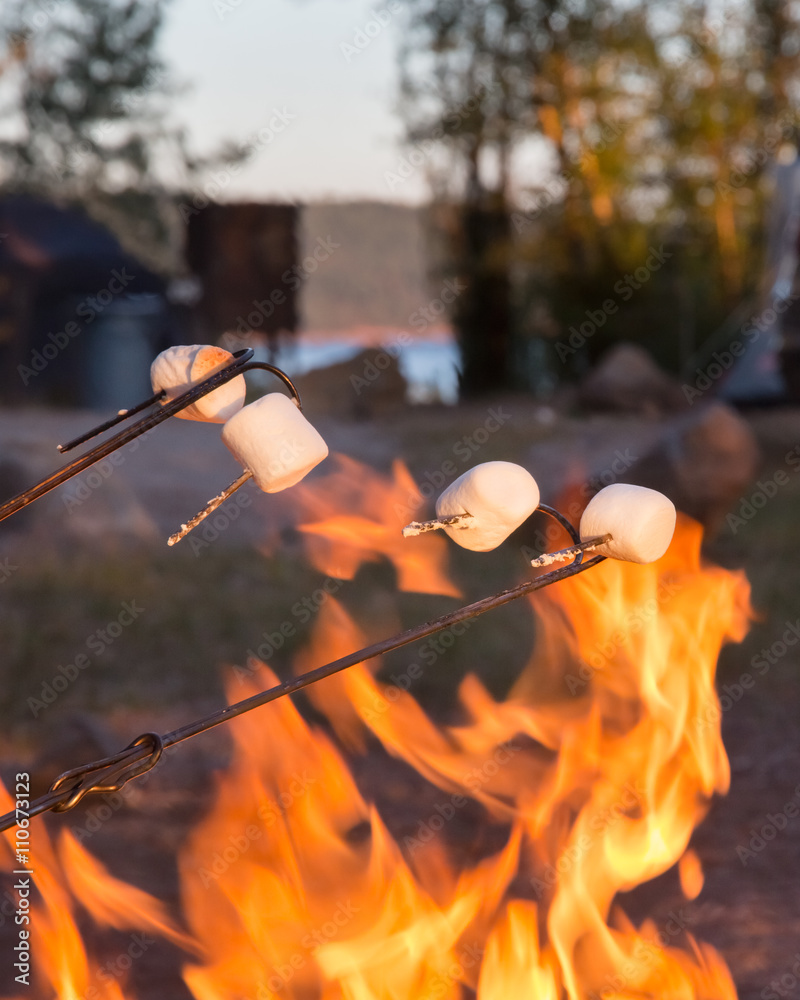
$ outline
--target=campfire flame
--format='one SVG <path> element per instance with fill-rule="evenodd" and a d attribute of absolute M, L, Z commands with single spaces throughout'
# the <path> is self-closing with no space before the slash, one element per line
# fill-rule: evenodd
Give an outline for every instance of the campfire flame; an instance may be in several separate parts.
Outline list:
<path fill-rule="evenodd" d="M 40 821 L 35 822 L 37 900 L 32 917 L 38 996 L 74 1000 L 98 985 L 95 966 L 78 931 L 77 910 L 100 926 L 146 928 L 188 952 L 183 979 L 195 1000 L 460 1000 L 472 990 L 479 1000 L 622 1000 L 626 998 L 732 1000 L 737 994 L 722 958 L 708 945 L 695 941 L 678 915 L 633 926 L 616 900 L 619 895 L 677 865 L 684 894 L 691 900 L 702 891 L 702 867 L 688 845 L 714 794 L 727 792 L 730 770 L 720 734 L 713 675 L 722 643 L 742 640 L 749 618 L 749 589 L 744 576 L 701 563 L 699 525 L 680 519 L 674 543 L 659 563 L 644 567 L 611 560 L 529 598 L 537 623 L 537 645 L 506 701 L 497 702 L 474 676 L 459 686 L 463 723 L 442 728 L 428 717 L 411 693 L 413 646 L 407 672 L 386 685 L 363 663 L 310 689 L 314 706 L 330 720 L 330 731 L 306 722 L 288 697 L 234 720 L 228 727 L 234 742 L 233 762 L 218 782 L 214 804 L 179 852 L 183 932 L 159 901 L 116 880 L 66 832 L 53 845 Z M 365 535 L 363 520 L 389 528 L 385 505 L 346 516 L 327 510 L 321 493 L 308 536 L 320 540 L 311 557 L 322 572 L 354 570 L 377 552 L 395 559 L 409 587 L 421 583 L 426 564 L 437 593 L 455 593 L 444 572 L 439 538 L 410 541 L 408 557 L 391 547 L 377 528 Z M 415 770 L 421 814 L 390 821 L 361 793 L 344 753 L 363 754 L 376 744 Z M 298 670 L 357 648 L 364 637 L 343 602 L 332 595 L 321 608 Z M 230 678 L 230 698 L 239 700 L 277 681 L 267 665 L 258 665 L 245 680 Z M 91 995 L 100 1000 L 132 1000 L 123 983 L 113 982 Z M 465 852 L 464 842 L 495 845 Z M 8 849 L 3 864 L 13 870 L 13 851 Z"/>
<path fill-rule="evenodd" d="M 307 558 L 315 568 L 330 577 L 352 580 L 362 563 L 387 559 L 396 569 L 398 590 L 460 597 L 460 591 L 449 578 L 444 567 L 447 549 L 446 538 L 428 534 L 411 546 L 403 539 L 400 529 L 411 517 L 423 498 L 405 464 L 398 459 L 393 463 L 391 479 L 384 477 L 371 468 L 344 455 L 332 455 L 335 471 L 301 484 L 286 497 L 287 513 L 305 535 Z"/>
<path fill-rule="evenodd" d="M 120 964 L 119 977 L 102 972 L 98 964 L 90 960 L 79 930 L 79 909 L 88 913 L 98 927 L 151 932 L 191 952 L 198 952 L 195 942 L 178 928 L 162 903 L 147 893 L 115 878 L 79 844 L 69 831 L 62 831 L 54 843 L 47 834 L 40 820 L 33 821 L 35 853 L 31 858 L 34 885 L 38 890 L 40 902 L 19 912 L 30 914 L 30 920 L 18 925 L 28 930 L 35 971 L 33 979 L 40 991 L 38 995 L 66 1000 L 89 997 L 93 1000 L 126 1000 L 121 984 L 127 969 Z M 2 863 L 0 870 L 22 872 L 14 850 L 14 829 L 3 833 Z M 15 802 L 0 784 L 0 811 L 15 809 Z M 31 993 L 26 987 L 18 995 L 28 997 Z"/>

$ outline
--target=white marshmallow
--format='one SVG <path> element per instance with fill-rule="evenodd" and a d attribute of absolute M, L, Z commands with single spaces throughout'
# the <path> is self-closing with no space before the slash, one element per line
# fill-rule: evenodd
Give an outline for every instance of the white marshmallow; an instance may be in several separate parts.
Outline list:
<path fill-rule="evenodd" d="M 462 547 L 475 551 L 490 551 L 499 545 L 530 516 L 539 504 L 540 493 L 534 478 L 522 466 L 502 461 L 493 461 L 478 465 L 455 480 L 439 498 L 436 505 L 437 517 L 447 517 L 467 513 L 473 516 L 462 526 L 445 526 L 446 533 Z"/>
<path fill-rule="evenodd" d="M 208 345 L 188 345 L 173 347 L 159 354 L 151 365 L 151 382 L 154 392 L 166 391 L 166 401 L 170 401 L 229 364 L 233 359 L 233 355 L 224 349 Z M 177 417 L 207 422 L 223 423 L 241 409 L 244 403 L 246 389 L 245 378 L 241 374 L 177 413 Z"/>
<path fill-rule="evenodd" d="M 222 431 L 222 440 L 244 468 L 252 473 L 254 480 L 261 490 L 267 493 L 275 493 L 294 485 L 328 455 L 328 448 L 322 437 L 306 419 L 294 401 L 282 393 L 270 393 L 244 407 L 227 422 Z"/>
<path fill-rule="evenodd" d="M 593 552 L 613 558 L 642 564 L 656 561 L 665 553 L 672 539 L 676 523 L 676 511 L 672 502 L 660 492 L 640 486 L 627 484 L 613 484 L 606 487 L 594 496 L 584 511 L 580 524 L 580 536 L 582 540 L 611 533 L 612 539 L 596 548 Z"/>

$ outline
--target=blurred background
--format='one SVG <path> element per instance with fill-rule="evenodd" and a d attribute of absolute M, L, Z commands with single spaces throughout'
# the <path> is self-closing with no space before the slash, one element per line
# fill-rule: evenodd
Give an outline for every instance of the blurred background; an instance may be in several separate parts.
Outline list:
<path fill-rule="evenodd" d="M 4 0 L 0 9 L 0 495 L 9 497 L 54 471 L 58 444 L 149 395 L 152 357 L 171 344 L 216 343 L 232 351 L 247 346 L 296 375 L 307 413 L 332 447 L 387 478 L 397 458 L 411 471 L 387 493 L 386 530 L 432 513 L 432 497 L 471 464 L 497 459 L 522 463 L 573 520 L 601 486 L 621 480 L 659 488 L 705 527 L 707 555 L 747 572 L 758 617 L 745 643 L 723 651 L 720 685 L 757 670 L 756 686 L 729 698 L 721 721 L 734 772 L 731 793 L 697 835 L 708 887 L 693 907 L 699 935 L 721 948 L 745 997 L 763 997 L 771 976 L 791 968 L 800 929 L 797 819 L 775 845 L 745 867 L 736 852 L 755 822 L 790 799 L 799 774 L 797 652 L 783 638 L 798 620 L 797 514 L 800 497 L 800 159 L 800 5 L 794 0 L 269 0 Z M 164 731 L 222 703 L 220 668 L 242 662 L 281 621 L 298 624 L 297 601 L 324 602 L 323 574 L 305 561 L 298 522 L 320 511 L 247 489 L 180 546 L 167 550 L 165 538 L 239 473 L 214 427 L 176 420 L 0 525 L 1 750 L 9 766 L 22 760 L 42 787 L 64 768 L 115 750 L 143 729 Z M 511 608 L 477 628 L 423 676 L 413 694 L 438 718 L 452 717 L 456 683 L 471 670 L 501 697 L 526 661 L 534 638 L 529 609 Z M 378 637 L 456 606 L 453 597 L 395 593 L 395 569 L 377 556 L 361 564 L 340 595 Z M 206 803 L 207 774 L 228 752 L 223 734 L 191 752 L 132 802 L 177 841 Z M 523 578 L 526 556 L 561 543 L 534 524 L 485 559 L 450 546 L 451 570 L 465 598 L 476 599 Z M 299 627 L 268 659 L 281 674 L 305 647 L 308 631 Z M 44 695 L 88 647 L 92 665 L 51 702 Z M 99 637 L 133 600 L 143 609 L 117 643 Z M 380 491 L 357 467 L 332 458 L 320 471 Z M 115 858 L 113 822 L 96 841 Z M 684 900 L 660 888 L 663 914 Z"/>
<path fill-rule="evenodd" d="M 636 345 L 665 371 L 691 385 L 738 338 L 745 342 L 713 390 L 738 400 L 798 398 L 798 324 L 792 291 L 797 251 L 797 59 L 800 41 L 797 5 L 779 0 L 650 3 L 610 0 L 454 4 L 436 0 L 387 0 L 387 4 L 280 0 L 266 8 L 246 0 L 102 3 L 85 0 L 9 1 L 0 16 L 4 48 L 0 65 L 0 231 L 0 399 L 109 406 L 146 385 L 147 360 L 166 343 L 221 340 L 272 350 L 296 368 L 319 367 L 406 331 L 413 340 L 396 353 L 413 401 L 443 401 L 511 388 L 549 399 L 581 379 L 617 343 Z M 135 279 L 119 288 L 112 275 L 123 266 Z M 743 339 L 741 331 L 754 314 L 760 324 Z"/>

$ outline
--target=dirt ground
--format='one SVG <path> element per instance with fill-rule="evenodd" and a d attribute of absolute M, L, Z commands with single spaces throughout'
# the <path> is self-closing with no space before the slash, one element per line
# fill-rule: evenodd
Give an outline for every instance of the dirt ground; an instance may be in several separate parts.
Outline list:
<path fill-rule="evenodd" d="M 800 487 L 793 482 L 763 515 L 737 533 L 723 531 L 709 543 L 709 555 L 726 566 L 744 566 L 754 586 L 754 604 L 762 615 L 743 644 L 723 652 L 719 684 L 731 702 L 723 717 L 723 737 L 733 768 L 730 794 L 716 802 L 692 841 L 705 870 L 705 886 L 696 901 L 686 902 L 673 871 L 640 888 L 620 902 L 636 923 L 649 914 L 657 923 L 680 908 L 693 935 L 718 947 L 729 965 L 742 1000 L 800 995 L 792 970 L 800 946 L 800 812 L 786 807 L 800 802 L 800 655 L 790 648 L 753 690 L 736 687 L 743 672 L 800 617 L 797 514 Z M 58 605 L 109 585 L 110 574 L 93 579 L 79 552 L 90 553 L 97 570 L 155 559 L 166 536 L 239 472 L 213 427 L 169 420 L 95 487 L 74 485 L 49 495 L 0 534 L 0 557 L 21 568 L 1 585 L 0 606 L 7 618 L 5 644 L 17 702 L 26 689 L 19 677 L 36 670 L 18 636 L 49 616 L 61 624 L 37 653 L 55 663 L 86 634 L 86 620 L 105 612 L 103 603 L 91 604 L 73 635 L 57 613 Z M 432 478 L 458 442 L 470 439 L 498 407 L 510 417 L 476 460 L 508 458 L 535 470 L 546 500 L 553 501 L 569 481 L 601 472 L 620 449 L 643 455 L 664 432 L 660 421 L 608 416 L 586 419 L 558 417 L 524 400 L 509 399 L 478 407 L 414 411 L 360 425 L 319 421 L 330 446 L 386 471 L 393 457 L 404 456 L 419 483 Z M 95 834 L 87 846 L 117 874 L 175 905 L 179 894 L 173 853 L 210 802 L 210 775 L 226 763 L 229 743 L 222 731 L 193 740 L 148 782 L 132 792 L 124 807 Z M 125 688 L 109 682 L 101 701 L 77 701 L 34 722 L 6 706 L 7 723 L 2 741 L 4 778 L 20 766 L 33 767 L 40 787 L 66 767 L 120 748 L 135 734 L 152 728 L 162 732 L 220 705 L 221 689 L 209 670 L 203 681 L 176 680 L 173 701 L 162 696 L 121 697 Z M 20 411 L 0 416 L 0 492 L 8 496 L 59 466 L 54 445 L 91 425 L 93 414 Z M 376 803 L 393 836 L 402 838 L 442 794 L 376 747 L 352 764 L 361 792 Z M 260 545 L 265 529 L 281 531 L 281 510 L 266 496 L 253 496 L 253 504 L 220 538 L 207 562 L 225 573 L 238 562 L 243 579 L 250 572 L 243 553 Z M 190 995 L 179 980 L 180 955 L 160 943 L 135 964 L 131 981 L 137 997 L 184 1000 Z M 762 451 L 764 475 L 773 472 L 786 448 L 800 442 L 800 411 L 750 414 Z M 447 828 L 454 852 L 496 849 L 503 836 L 476 808 Z M 93 808 L 90 802 L 67 817 L 47 817 L 49 830 L 82 824 Z M 62 592 L 43 580 L 54 564 L 71 567 Z M 208 656 L 218 664 L 249 640 L 237 634 L 229 649 L 213 646 Z M 111 931 L 96 946 L 116 955 L 126 935 Z M 0 954 L 7 954 L 14 927 L 4 916 L 0 925 Z M 0 995 L 13 996 L 7 969 L 0 969 Z M 198 562 L 174 566 L 195 568 L 194 582 L 208 583 Z M 248 615 L 255 613 L 244 597 L 236 597 Z"/>

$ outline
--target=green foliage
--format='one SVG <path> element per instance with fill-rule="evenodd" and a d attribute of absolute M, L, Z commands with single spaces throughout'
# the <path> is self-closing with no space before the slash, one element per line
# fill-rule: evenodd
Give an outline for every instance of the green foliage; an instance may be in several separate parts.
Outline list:
<path fill-rule="evenodd" d="M 46 23 L 37 29 L 35 20 L 28 23 L 23 6 L 4 14 L 5 30 L 18 55 L 20 135 L 3 143 L 2 152 L 8 173 L 17 178 L 23 171 L 27 184 L 48 189 L 56 183 L 78 192 L 93 187 L 116 188 L 141 182 L 151 166 L 156 139 L 163 134 L 154 100 L 164 89 L 167 71 L 153 50 L 162 21 L 161 4 L 146 0 L 123 3 L 102 3 L 95 0 L 71 0 L 70 4 L 55 5 Z"/>
<path fill-rule="evenodd" d="M 159 178 L 159 164 L 166 162 L 189 168 L 182 132 L 165 124 L 164 98 L 174 90 L 156 47 L 163 20 L 163 0 L 61 0 L 34 10 L 23 0 L 4 5 L 0 18 L 0 35 L 5 41 L 2 82 L 6 97 L 4 138 L 0 143 L 0 178 L 7 189 L 28 191 L 48 198 L 82 204 L 101 221 L 109 225 L 127 245 L 159 270 L 169 270 L 176 264 L 168 239 L 175 224 L 175 212 L 165 195 L 165 185 Z"/>
<path fill-rule="evenodd" d="M 797 153 L 796 54 L 800 47 L 800 14 L 789 0 L 756 0 L 722 3 L 715 14 L 695 0 L 660 5 L 583 0 L 472 0 L 467 4 L 413 0 L 403 78 L 410 141 L 428 140 L 440 154 L 428 157 L 438 197 L 463 206 L 454 244 L 455 267 L 479 288 L 490 266 L 505 268 L 507 291 L 496 281 L 493 294 L 507 294 L 515 304 L 504 328 L 474 321 L 503 311 L 484 302 L 474 314 L 466 296 L 455 319 L 468 356 L 484 357 L 499 347 L 505 361 L 491 373 L 496 388 L 514 383 L 512 360 L 543 354 L 530 349 L 534 341 L 550 343 L 550 369 L 560 376 L 578 375 L 613 341 L 632 340 L 645 344 L 665 366 L 677 371 L 742 299 L 759 290 L 770 164 Z M 467 220 L 489 204 L 510 213 L 514 238 L 487 241 L 477 254 L 469 240 Z M 672 256 L 628 297 L 614 290 L 663 244 Z M 611 299 L 619 308 L 570 352 L 562 350 L 570 331 Z"/>

